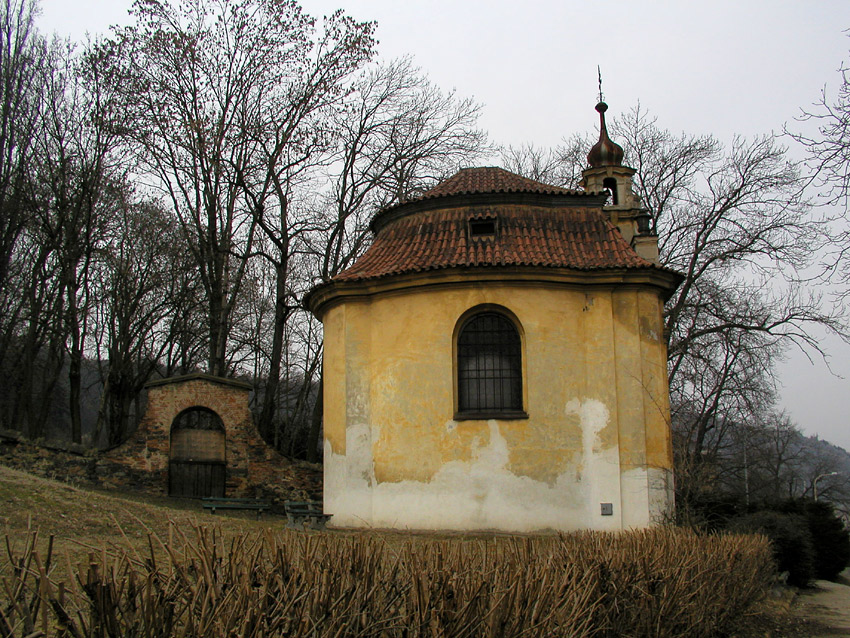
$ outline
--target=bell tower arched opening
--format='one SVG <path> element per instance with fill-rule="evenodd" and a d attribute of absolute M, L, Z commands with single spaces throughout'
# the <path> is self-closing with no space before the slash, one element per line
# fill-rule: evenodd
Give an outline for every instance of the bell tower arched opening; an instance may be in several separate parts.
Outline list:
<path fill-rule="evenodd" d="M 603 188 L 608 190 L 610 193 L 610 205 L 618 206 L 619 202 L 619 197 L 617 185 L 617 180 L 612 177 L 608 177 L 603 180 Z"/>

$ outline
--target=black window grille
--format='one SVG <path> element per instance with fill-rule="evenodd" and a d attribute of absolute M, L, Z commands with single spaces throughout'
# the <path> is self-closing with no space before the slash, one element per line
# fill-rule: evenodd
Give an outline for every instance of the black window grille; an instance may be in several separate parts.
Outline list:
<path fill-rule="evenodd" d="M 484 415 L 504 413 L 518 413 L 522 411 L 522 386 L 521 343 L 519 334 L 513 323 L 502 315 L 495 312 L 483 312 L 472 317 L 464 324 L 458 336 L 457 349 L 458 363 L 458 409 L 460 413 L 480 413 Z"/>

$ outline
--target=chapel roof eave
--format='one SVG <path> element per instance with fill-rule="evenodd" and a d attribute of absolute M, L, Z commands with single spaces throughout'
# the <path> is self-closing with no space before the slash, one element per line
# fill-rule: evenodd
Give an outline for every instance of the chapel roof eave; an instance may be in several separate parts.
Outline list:
<path fill-rule="evenodd" d="M 512 266 L 565 268 L 586 271 L 604 268 L 649 268 L 653 263 L 640 257 L 607 218 L 599 206 L 535 206 L 524 204 L 482 205 L 480 196 L 476 196 L 469 206 L 443 207 L 404 215 L 383 226 L 366 252 L 350 267 L 335 276 L 335 280 L 369 279 L 406 273 L 457 267 L 508 267 Z M 469 225 L 470 221 L 479 217 L 492 221 L 489 235 L 475 236 Z"/>
<path fill-rule="evenodd" d="M 603 210 L 608 193 L 577 191 L 543 184 L 495 167 L 463 169 L 417 199 L 383 209 L 373 219 L 374 242 L 350 267 L 309 291 L 302 303 L 319 317 L 327 304 L 340 295 L 357 296 L 363 290 L 421 287 L 439 280 L 442 286 L 452 277 L 461 277 L 467 284 L 504 279 L 514 281 L 541 281 L 585 285 L 635 283 L 656 286 L 665 300 L 679 284 L 680 276 L 639 255 Z"/>
<path fill-rule="evenodd" d="M 377 295 L 390 294 L 419 289 L 477 286 L 482 283 L 514 284 L 520 286 L 561 286 L 587 288 L 636 286 L 653 288 L 659 291 L 662 301 L 666 301 L 680 285 L 684 277 L 676 271 L 662 266 L 653 265 L 641 268 L 613 268 L 583 269 L 519 266 L 504 266 L 454 267 L 403 273 L 358 280 L 333 280 L 319 284 L 310 290 L 302 299 L 302 306 L 320 320 L 329 308 L 345 301 L 368 298 Z"/>

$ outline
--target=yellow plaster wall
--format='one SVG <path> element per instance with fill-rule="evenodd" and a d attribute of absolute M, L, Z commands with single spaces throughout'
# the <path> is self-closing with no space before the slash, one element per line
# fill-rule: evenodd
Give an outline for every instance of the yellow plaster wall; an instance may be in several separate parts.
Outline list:
<path fill-rule="evenodd" d="M 489 453 L 520 486 L 524 480 L 569 514 L 548 525 L 563 528 L 639 525 L 650 523 L 646 495 L 620 494 L 620 475 L 631 471 L 630 492 L 647 483 L 645 472 L 649 465 L 669 473 L 671 466 L 665 353 L 661 333 L 660 299 L 654 290 L 624 287 L 620 289 L 490 282 L 486 286 L 472 284 L 417 289 L 348 300 L 331 307 L 323 318 L 325 330 L 325 396 L 326 506 L 330 514 L 349 506 L 338 490 L 346 491 L 344 475 L 358 477 L 359 503 L 372 497 L 364 492 L 388 485 L 423 488 L 450 469 L 480 467 Z M 510 310 L 522 325 L 526 420 L 454 421 L 454 379 L 452 338 L 458 319 L 469 309 L 482 304 L 497 304 Z M 372 509 L 361 504 L 366 513 L 340 518 L 349 526 L 359 517 L 366 523 L 405 527 L 405 521 L 367 521 Z M 598 519 L 600 502 L 615 502 L 615 516 Z M 343 460 L 354 438 L 361 448 L 355 462 Z"/>
<path fill-rule="evenodd" d="M 323 376 L 324 411 L 323 431 L 325 440 L 337 454 L 345 454 L 346 404 L 346 380 L 345 369 L 346 365 L 344 333 L 345 325 L 345 305 L 341 305 L 331 308 L 325 318 L 324 325 Z"/>

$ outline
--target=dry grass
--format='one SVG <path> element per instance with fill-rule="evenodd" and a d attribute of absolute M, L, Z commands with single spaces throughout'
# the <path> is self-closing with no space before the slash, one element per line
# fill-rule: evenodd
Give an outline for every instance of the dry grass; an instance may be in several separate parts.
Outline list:
<path fill-rule="evenodd" d="M 182 526 L 219 524 L 227 536 L 259 531 L 282 524 L 280 518 L 272 516 L 256 522 L 254 512 L 241 512 L 226 516 L 214 516 L 201 510 L 198 500 L 160 497 L 130 492 L 122 493 L 99 491 L 41 478 L 27 473 L 0 465 L 0 537 L 9 536 L 17 546 L 28 536 L 28 530 L 38 530 L 43 538 L 55 536 L 55 548 L 60 555 L 70 554 L 77 559 L 83 559 L 90 551 L 104 547 L 134 547 L 137 551 L 146 548 L 148 534 L 165 535 L 171 523 Z"/>
<path fill-rule="evenodd" d="M 225 527 L 210 527 L 211 517 L 85 492 L 50 495 L 50 485 L 34 485 L 46 503 L 98 503 L 112 508 L 115 522 L 77 514 L 87 527 L 86 541 L 64 537 L 72 552 L 57 551 L 59 541 L 25 528 L 20 516 L 3 514 L 12 537 L 0 558 L 0 636 L 207 636 L 372 636 L 385 638 L 511 636 L 727 636 L 761 596 L 772 575 L 772 556 L 763 536 L 700 536 L 681 530 L 664 529 L 620 534 L 582 533 L 551 537 L 411 538 L 339 533 L 307 534 L 280 529 L 280 522 L 221 519 Z M 104 549 L 92 550 L 94 537 L 107 542 Z M 122 538 L 115 525 L 131 525 Z M 50 526 L 33 511 L 32 518 Z M 0 490 L 0 504 L 9 495 Z"/>

